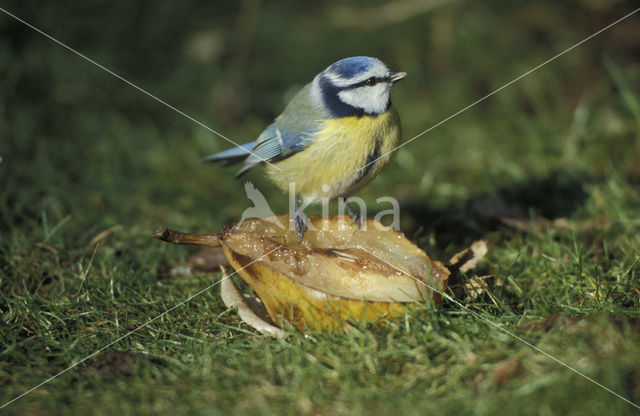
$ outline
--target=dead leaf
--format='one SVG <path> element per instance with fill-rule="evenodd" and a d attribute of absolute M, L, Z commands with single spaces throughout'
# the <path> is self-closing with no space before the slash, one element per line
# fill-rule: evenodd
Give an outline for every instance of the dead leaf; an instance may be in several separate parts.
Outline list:
<path fill-rule="evenodd" d="M 491 373 L 491 377 L 496 385 L 501 385 L 513 377 L 517 373 L 520 368 L 520 363 L 519 359 L 513 358 L 505 360 L 496 363 Z"/>
<path fill-rule="evenodd" d="M 451 273 L 448 283 L 448 287 L 455 296 L 460 299 L 472 300 L 478 297 L 487 289 L 502 285 L 504 282 L 504 277 L 490 275 L 478 277 L 473 277 L 467 278 L 463 275 L 477 266 L 481 259 L 485 257 L 488 250 L 487 242 L 484 240 L 477 240 L 470 247 L 454 255 L 447 264 L 447 267 Z"/>
<path fill-rule="evenodd" d="M 547 219 L 543 217 L 538 217 L 534 219 L 526 219 L 508 218 L 500 218 L 500 221 L 507 226 L 529 232 L 533 231 L 540 232 L 549 229 L 557 229 L 570 230 L 571 226 L 566 218 L 559 218 L 552 220 Z"/>
<path fill-rule="evenodd" d="M 498 287 L 504 286 L 504 276 L 486 275 L 485 276 L 471 277 L 464 281 L 459 281 L 454 284 L 452 283 L 449 287 L 451 291 L 457 298 L 466 300 L 467 301 L 473 300 L 479 297 L 487 290 L 491 291 Z"/>
<path fill-rule="evenodd" d="M 486 240 L 479 240 L 472 243 L 470 247 L 454 255 L 448 262 L 447 266 L 452 273 L 457 272 L 464 273 L 476 267 L 480 260 L 485 256 L 488 251 L 487 243 Z"/>
<path fill-rule="evenodd" d="M 228 265 L 228 262 L 221 247 L 216 247 L 212 248 L 206 248 L 189 257 L 187 261 L 187 264 L 196 270 L 204 272 L 216 271 L 221 266 Z"/>

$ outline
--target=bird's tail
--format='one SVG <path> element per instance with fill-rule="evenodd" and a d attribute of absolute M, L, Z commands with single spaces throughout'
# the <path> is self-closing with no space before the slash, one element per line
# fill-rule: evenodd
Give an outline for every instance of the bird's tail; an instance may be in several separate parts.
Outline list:
<path fill-rule="evenodd" d="M 241 162 L 246 159 L 251 152 L 255 145 L 255 142 L 251 142 L 227 150 L 222 152 L 211 155 L 202 159 L 202 162 L 221 162 L 225 166 Z"/>

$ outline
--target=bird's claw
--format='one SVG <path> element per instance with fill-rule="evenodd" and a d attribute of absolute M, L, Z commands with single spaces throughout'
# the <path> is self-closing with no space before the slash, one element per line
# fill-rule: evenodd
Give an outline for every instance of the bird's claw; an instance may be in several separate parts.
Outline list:
<path fill-rule="evenodd" d="M 296 211 L 295 214 L 294 218 L 296 230 L 296 234 L 300 237 L 298 241 L 301 242 L 308 227 L 307 226 L 307 219 L 305 215 L 302 211 Z"/>
<path fill-rule="evenodd" d="M 356 214 L 354 219 L 352 216 L 353 222 L 351 223 L 356 225 L 356 231 L 361 229 L 362 223 L 362 218 L 360 214 Z"/>
<path fill-rule="evenodd" d="M 361 213 L 356 213 L 347 202 L 346 206 L 347 210 L 347 214 L 349 215 L 352 220 L 352 225 L 355 224 L 356 226 L 356 231 L 360 229 L 362 224 L 362 218 L 360 214 Z"/>

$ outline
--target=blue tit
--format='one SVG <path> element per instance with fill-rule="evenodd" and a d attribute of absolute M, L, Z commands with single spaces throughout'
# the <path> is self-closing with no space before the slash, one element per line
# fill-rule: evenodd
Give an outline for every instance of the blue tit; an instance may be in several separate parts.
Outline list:
<path fill-rule="evenodd" d="M 376 58 L 359 56 L 343 59 L 330 65 L 299 91 L 273 123 L 266 128 L 255 141 L 205 158 L 205 162 L 221 162 L 225 165 L 244 161 L 238 177 L 257 165 L 265 163 L 267 176 L 281 189 L 286 192 L 295 187 L 296 208 L 294 218 L 298 235 L 301 240 L 306 229 L 306 218 L 300 207 L 327 199 L 344 198 L 369 183 L 393 157 L 401 135 L 400 119 L 390 100 L 390 92 L 393 85 L 406 76 L 405 72 L 392 71 Z M 360 218 L 347 205 L 350 214 L 359 225 Z"/>

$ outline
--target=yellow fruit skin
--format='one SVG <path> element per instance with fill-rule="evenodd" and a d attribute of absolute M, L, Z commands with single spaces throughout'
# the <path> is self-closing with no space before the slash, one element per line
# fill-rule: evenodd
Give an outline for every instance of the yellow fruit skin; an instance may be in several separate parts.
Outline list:
<path fill-rule="evenodd" d="M 450 272 L 439 261 L 433 261 L 420 249 L 396 231 L 383 228 L 370 219 L 360 230 L 343 217 L 330 217 L 326 219 L 312 215 L 309 220 L 313 228 L 308 231 L 303 242 L 299 240 L 292 230 L 279 227 L 270 219 L 251 219 L 226 227 L 220 237 L 225 256 L 238 275 L 253 289 L 263 302 L 272 320 L 278 325 L 283 319 L 299 330 L 341 330 L 348 321 L 375 323 L 403 315 L 407 305 L 428 302 L 437 306 L 441 300 L 438 291 L 445 290 Z M 281 215 L 276 218 L 280 224 L 288 224 L 289 216 Z"/>
<path fill-rule="evenodd" d="M 308 329 L 317 330 L 328 330 L 341 329 L 347 320 L 373 322 L 383 317 L 388 318 L 397 317 L 403 313 L 404 307 L 402 303 L 389 302 L 370 302 L 344 298 L 328 294 L 293 281 L 288 277 L 269 267 L 257 261 L 252 263 L 253 259 L 234 252 L 223 244 L 225 255 L 242 279 L 247 282 L 262 300 L 272 320 L 278 325 L 281 318 L 290 323 L 302 332 Z"/>

